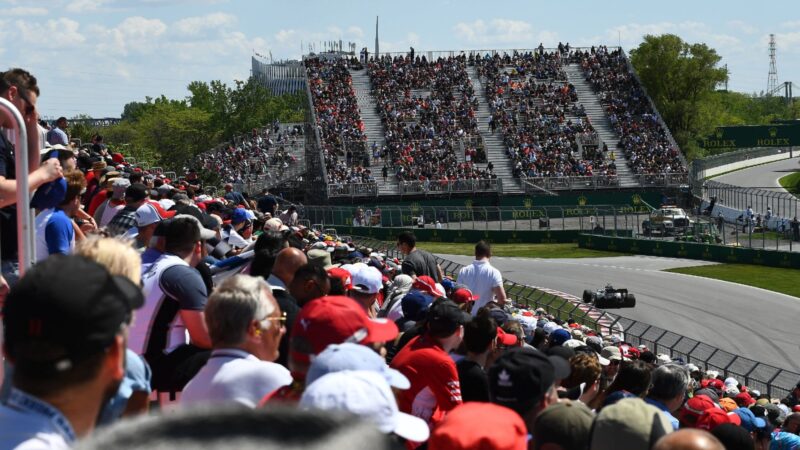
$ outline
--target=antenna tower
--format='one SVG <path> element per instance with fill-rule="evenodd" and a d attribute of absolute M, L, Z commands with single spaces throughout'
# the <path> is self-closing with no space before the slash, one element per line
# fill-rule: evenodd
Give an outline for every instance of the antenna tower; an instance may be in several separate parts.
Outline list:
<path fill-rule="evenodd" d="M 775 36 L 774 34 L 770 34 L 769 50 L 770 62 L 768 78 L 767 95 L 771 95 L 776 89 L 778 84 L 778 80 L 776 62 L 776 49 Z"/>

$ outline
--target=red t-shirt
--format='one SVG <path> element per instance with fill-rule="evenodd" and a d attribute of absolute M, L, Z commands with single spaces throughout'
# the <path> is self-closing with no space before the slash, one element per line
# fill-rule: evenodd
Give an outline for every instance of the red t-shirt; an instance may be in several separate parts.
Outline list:
<path fill-rule="evenodd" d="M 431 427 L 443 419 L 446 413 L 462 403 L 462 399 L 459 379 L 455 363 L 439 344 L 425 335 L 414 338 L 399 352 L 392 361 L 391 367 L 401 371 L 409 380 L 411 385 L 409 389 L 400 391 L 398 395 L 398 406 L 401 411 L 414 415 L 427 421 Z"/>

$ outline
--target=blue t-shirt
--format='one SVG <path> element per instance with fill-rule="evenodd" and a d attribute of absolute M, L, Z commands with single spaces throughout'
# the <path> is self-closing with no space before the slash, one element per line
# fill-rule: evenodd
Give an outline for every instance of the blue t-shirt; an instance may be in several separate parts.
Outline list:
<path fill-rule="evenodd" d="M 45 239 L 47 246 L 48 254 L 69 254 L 72 248 L 74 240 L 74 231 L 71 219 L 61 209 L 57 209 L 51 216 L 45 228 Z"/>

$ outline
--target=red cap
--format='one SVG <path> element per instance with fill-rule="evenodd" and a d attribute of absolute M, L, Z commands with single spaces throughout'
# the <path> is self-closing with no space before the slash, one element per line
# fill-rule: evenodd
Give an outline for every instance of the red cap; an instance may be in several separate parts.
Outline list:
<path fill-rule="evenodd" d="M 738 406 L 743 407 L 748 407 L 756 402 L 748 392 L 740 392 L 739 394 L 735 395 L 734 400 Z"/>
<path fill-rule="evenodd" d="M 800 404 L 796 405 L 792 408 L 793 413 L 794 412 L 800 412 Z"/>
<path fill-rule="evenodd" d="M 412 286 L 413 288 L 424 292 L 435 297 L 443 297 L 446 295 L 437 289 L 436 283 L 430 276 L 424 275 L 416 278 Z"/>
<path fill-rule="evenodd" d="M 148 199 L 147 202 L 155 208 L 159 215 L 163 219 L 170 219 L 174 217 L 178 212 L 174 210 L 172 211 L 168 211 L 164 209 L 158 201 Z"/>
<path fill-rule="evenodd" d="M 479 297 L 473 294 L 469 289 L 465 288 L 459 288 L 452 292 L 451 296 L 451 300 L 457 303 L 461 304 L 473 301 L 478 300 Z"/>
<path fill-rule="evenodd" d="M 497 342 L 505 346 L 513 346 L 517 344 L 518 340 L 516 335 L 504 332 L 501 327 L 497 327 Z"/>
<path fill-rule="evenodd" d="M 725 387 L 723 381 L 718 379 L 709 379 L 707 380 L 702 380 L 701 383 L 701 387 L 707 387 L 712 388 L 718 391 L 724 391 Z"/>
<path fill-rule="evenodd" d="M 511 409 L 491 403 L 475 402 L 470 402 L 461 405 L 450 411 L 433 431 L 428 442 L 428 448 L 432 450 L 490 449 L 497 450 L 524 450 L 528 448 L 527 439 L 528 435 L 526 427 L 521 417 Z"/>
<path fill-rule="evenodd" d="M 112 154 L 112 161 L 117 164 L 121 164 L 124 163 L 124 156 L 120 153 L 116 153 Z"/>
<path fill-rule="evenodd" d="M 705 411 L 716 407 L 713 401 L 710 397 L 700 394 L 702 395 L 696 395 L 689 399 L 679 411 L 678 418 L 682 426 L 695 427 L 698 419 L 702 414 Z"/>
<path fill-rule="evenodd" d="M 728 423 L 732 423 L 738 426 L 741 425 L 741 419 L 735 412 L 728 413 L 723 410 L 718 408 L 715 406 L 704 411 L 697 421 L 697 428 L 698 428 L 710 431 L 720 425 Z"/>
<path fill-rule="evenodd" d="M 327 270 L 328 276 L 332 278 L 335 278 L 340 280 L 345 290 L 349 290 L 352 289 L 352 276 L 350 272 L 345 269 L 338 267 L 334 267 Z"/>
<path fill-rule="evenodd" d="M 328 345 L 350 342 L 363 344 L 389 341 L 397 337 L 398 329 L 394 322 L 383 319 L 370 319 L 363 308 L 354 300 L 348 297 L 340 296 L 324 296 L 307 303 L 300 311 L 294 324 L 290 341 L 292 357 L 301 362 L 307 361 L 310 354 L 320 354 Z"/>

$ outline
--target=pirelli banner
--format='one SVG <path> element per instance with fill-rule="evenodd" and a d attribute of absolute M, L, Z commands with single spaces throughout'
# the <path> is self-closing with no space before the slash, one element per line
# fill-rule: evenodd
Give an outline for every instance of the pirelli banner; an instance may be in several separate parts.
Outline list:
<path fill-rule="evenodd" d="M 709 136 L 699 141 L 702 147 L 709 150 L 724 149 L 735 149 L 761 147 L 785 147 L 800 146 L 800 124 L 774 124 L 776 125 L 752 126 L 741 126 L 719 127 Z"/>

